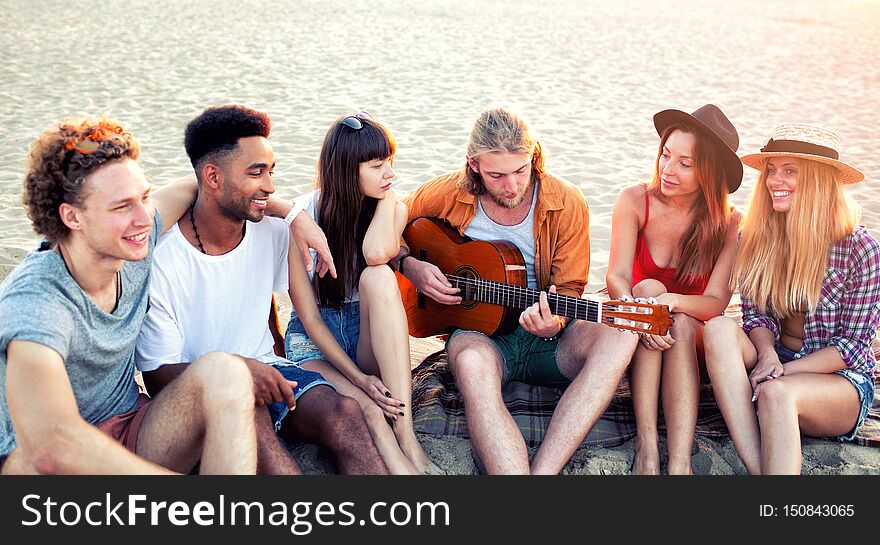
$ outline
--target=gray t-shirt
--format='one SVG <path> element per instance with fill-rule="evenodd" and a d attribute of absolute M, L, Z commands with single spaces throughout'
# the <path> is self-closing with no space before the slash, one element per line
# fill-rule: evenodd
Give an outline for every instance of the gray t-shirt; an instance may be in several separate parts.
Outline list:
<path fill-rule="evenodd" d="M 138 399 L 138 389 L 134 379 L 134 347 L 148 308 L 148 286 L 153 249 L 162 226 L 160 215 L 157 209 L 148 243 L 148 256 L 139 262 L 126 261 L 121 270 L 122 295 L 115 313 L 107 313 L 96 305 L 71 276 L 59 254 L 49 249 L 47 244 L 28 254 L 0 285 L 0 455 L 8 454 L 17 443 L 9 414 L 6 396 L 7 346 L 11 340 L 31 341 L 51 348 L 63 358 L 81 416 L 90 424 L 97 424 L 113 416 L 133 409 Z"/>

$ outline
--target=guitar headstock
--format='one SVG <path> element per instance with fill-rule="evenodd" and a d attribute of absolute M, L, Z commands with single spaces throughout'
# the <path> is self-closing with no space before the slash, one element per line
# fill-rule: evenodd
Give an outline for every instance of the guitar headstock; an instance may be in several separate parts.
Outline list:
<path fill-rule="evenodd" d="M 602 314 L 603 322 L 618 328 L 630 330 L 642 333 L 648 333 L 658 335 L 666 335 L 673 322 L 668 306 L 664 305 L 630 302 L 612 300 L 602 303 Z"/>

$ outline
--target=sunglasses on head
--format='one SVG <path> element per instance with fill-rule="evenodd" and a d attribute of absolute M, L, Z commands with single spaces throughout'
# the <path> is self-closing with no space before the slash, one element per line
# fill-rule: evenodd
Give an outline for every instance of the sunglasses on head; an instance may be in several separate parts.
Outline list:
<path fill-rule="evenodd" d="M 367 111 L 361 111 L 356 114 L 347 116 L 340 121 L 340 124 L 344 125 L 354 130 L 360 130 L 363 128 L 363 124 L 362 120 L 365 119 L 373 120 L 374 119 Z"/>
<path fill-rule="evenodd" d="M 124 132 L 123 127 L 116 125 L 101 125 L 86 133 L 77 135 L 70 138 L 64 143 L 65 153 L 62 165 L 62 171 L 67 172 L 73 162 L 81 168 L 87 168 L 97 160 L 92 155 L 100 149 L 103 142 L 119 139 Z"/>

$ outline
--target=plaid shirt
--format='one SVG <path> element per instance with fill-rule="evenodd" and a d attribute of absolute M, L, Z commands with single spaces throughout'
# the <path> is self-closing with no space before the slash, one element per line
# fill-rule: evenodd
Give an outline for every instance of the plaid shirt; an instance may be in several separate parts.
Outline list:
<path fill-rule="evenodd" d="M 853 233 L 835 243 L 829 250 L 828 266 L 821 288 L 817 309 L 806 314 L 804 328 L 804 341 L 800 354 L 805 355 L 829 346 L 834 346 L 849 369 L 872 378 L 876 362 L 871 346 L 880 318 L 880 243 L 872 237 L 864 226 L 858 224 Z M 780 340 L 780 324 L 776 317 L 759 313 L 755 304 L 747 295 L 741 293 L 743 316 L 743 329 L 747 334 L 756 327 L 763 327 L 773 332 L 776 342 Z"/>

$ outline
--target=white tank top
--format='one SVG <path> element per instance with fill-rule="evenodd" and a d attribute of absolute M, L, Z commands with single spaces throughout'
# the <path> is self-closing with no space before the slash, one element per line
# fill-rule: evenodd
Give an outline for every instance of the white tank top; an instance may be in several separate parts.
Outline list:
<path fill-rule="evenodd" d="M 516 245 L 523 257 L 526 268 L 528 288 L 538 289 L 536 276 L 535 265 L 534 212 L 539 188 L 536 186 L 534 191 L 531 205 L 527 215 L 520 224 L 509 226 L 499 224 L 490 219 L 484 210 L 478 197 L 476 214 L 464 232 L 465 236 L 479 240 L 506 240 Z"/>

